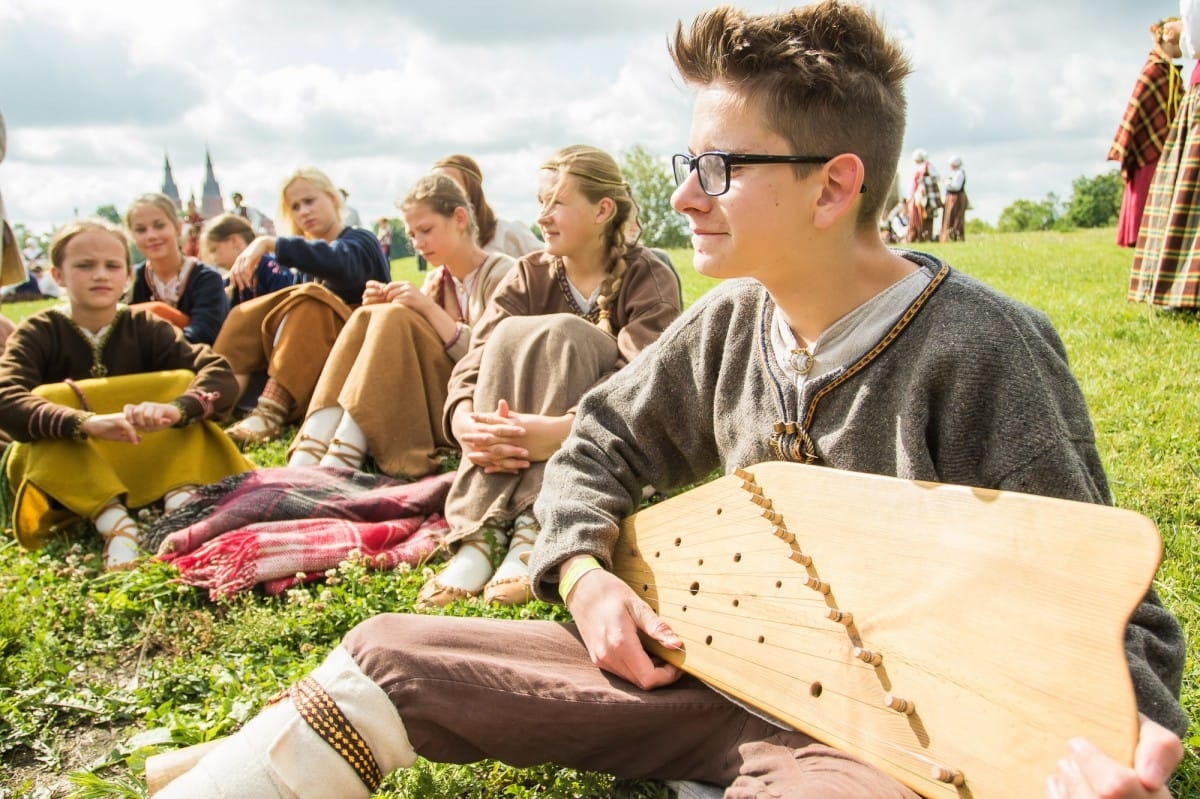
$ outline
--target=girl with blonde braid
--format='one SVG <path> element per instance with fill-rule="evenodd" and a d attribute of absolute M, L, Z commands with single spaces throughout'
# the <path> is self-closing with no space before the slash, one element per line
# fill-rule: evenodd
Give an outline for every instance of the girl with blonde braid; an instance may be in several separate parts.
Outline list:
<path fill-rule="evenodd" d="M 543 166 L 538 186 L 539 220 L 546 249 L 523 257 L 500 285 L 474 331 L 470 351 L 454 366 L 444 416 L 447 431 L 462 449 L 463 458 L 445 506 L 455 553 L 445 568 L 422 588 L 419 605 L 436 606 L 483 593 L 486 601 L 517 605 L 531 598 L 526 560 L 540 529 L 530 510 L 540 489 L 545 462 L 558 449 L 571 427 L 577 402 L 586 391 L 620 369 L 660 335 L 681 311 L 678 281 L 671 268 L 625 237 L 630 222 L 636 220 L 636 203 L 613 157 L 595 148 L 578 144 L 561 150 Z M 504 555 L 498 570 L 493 561 Z"/>

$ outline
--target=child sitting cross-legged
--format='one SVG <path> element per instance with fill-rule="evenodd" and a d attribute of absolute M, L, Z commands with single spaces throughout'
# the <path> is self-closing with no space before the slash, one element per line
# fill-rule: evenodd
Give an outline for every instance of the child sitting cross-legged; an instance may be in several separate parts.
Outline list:
<path fill-rule="evenodd" d="M 122 230 L 104 221 L 87 219 L 70 222 L 57 232 L 49 247 L 54 279 L 65 289 L 66 303 L 31 315 L 12 334 L 0 363 L 0 426 L 14 441 L 4 459 L 5 507 L 11 509 L 9 523 L 21 544 L 37 548 L 57 527 L 78 519 L 90 520 L 104 540 L 104 568 L 128 567 L 140 553 L 141 531 L 128 511 L 163 500 L 165 512 L 173 511 L 189 497 L 191 488 L 254 468 L 212 421 L 226 415 L 236 401 L 237 385 L 228 363 L 206 345 L 189 343 L 181 330 L 148 311 L 132 310 L 119 301 L 132 276 L 128 242 Z"/>

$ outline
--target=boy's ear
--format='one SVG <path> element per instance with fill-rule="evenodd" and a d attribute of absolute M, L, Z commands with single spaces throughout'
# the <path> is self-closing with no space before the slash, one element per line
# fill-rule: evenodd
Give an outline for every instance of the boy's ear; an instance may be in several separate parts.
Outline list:
<path fill-rule="evenodd" d="M 822 170 L 825 180 L 815 209 L 814 222 L 818 227 L 829 227 L 849 213 L 857 214 L 857 202 L 863 191 L 865 168 L 860 158 L 853 153 L 844 153 L 835 157 L 825 164 Z"/>
<path fill-rule="evenodd" d="M 61 287 L 65 287 L 64 277 L 60 267 L 51 265 L 51 275 L 55 283 Z"/>

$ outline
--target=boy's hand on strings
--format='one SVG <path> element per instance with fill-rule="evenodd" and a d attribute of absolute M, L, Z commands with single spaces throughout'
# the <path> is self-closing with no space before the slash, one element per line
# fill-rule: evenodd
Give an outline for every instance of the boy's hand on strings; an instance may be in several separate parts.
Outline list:
<path fill-rule="evenodd" d="M 1178 736 L 1141 714 L 1141 725 L 1132 768 L 1125 766 L 1110 758 L 1090 741 L 1076 738 L 1069 743 L 1069 754 L 1059 761 L 1059 772 L 1046 780 L 1046 794 L 1049 799 L 1171 799 L 1166 781 L 1183 759 L 1183 746 Z"/>
<path fill-rule="evenodd" d="M 134 444 L 140 443 L 140 437 L 137 430 L 126 418 L 124 413 L 111 413 L 107 414 L 96 414 L 85 420 L 80 429 L 86 435 L 90 438 L 112 441 L 121 441 Z"/>
<path fill-rule="evenodd" d="M 178 423 L 181 419 L 182 415 L 179 408 L 173 404 L 153 402 L 144 402 L 135 405 L 131 404 L 124 407 L 124 417 L 138 432 L 154 432 L 168 428 Z"/>
<path fill-rule="evenodd" d="M 595 569 L 584 574 L 570 591 L 567 604 L 594 665 L 644 689 L 656 688 L 676 681 L 683 673 L 674 665 L 657 661 L 644 649 L 638 636 L 639 630 L 668 648 L 679 649 L 683 644 L 664 621 L 618 577 L 604 569 Z M 565 573 L 566 563 L 560 568 Z"/>

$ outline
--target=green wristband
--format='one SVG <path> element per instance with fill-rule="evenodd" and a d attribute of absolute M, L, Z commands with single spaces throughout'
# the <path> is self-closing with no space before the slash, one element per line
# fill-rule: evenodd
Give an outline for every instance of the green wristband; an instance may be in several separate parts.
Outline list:
<path fill-rule="evenodd" d="M 560 581 L 559 588 L 559 594 L 565 603 L 575 585 L 583 575 L 593 570 L 603 568 L 595 557 L 589 556 L 575 560 Z"/>

